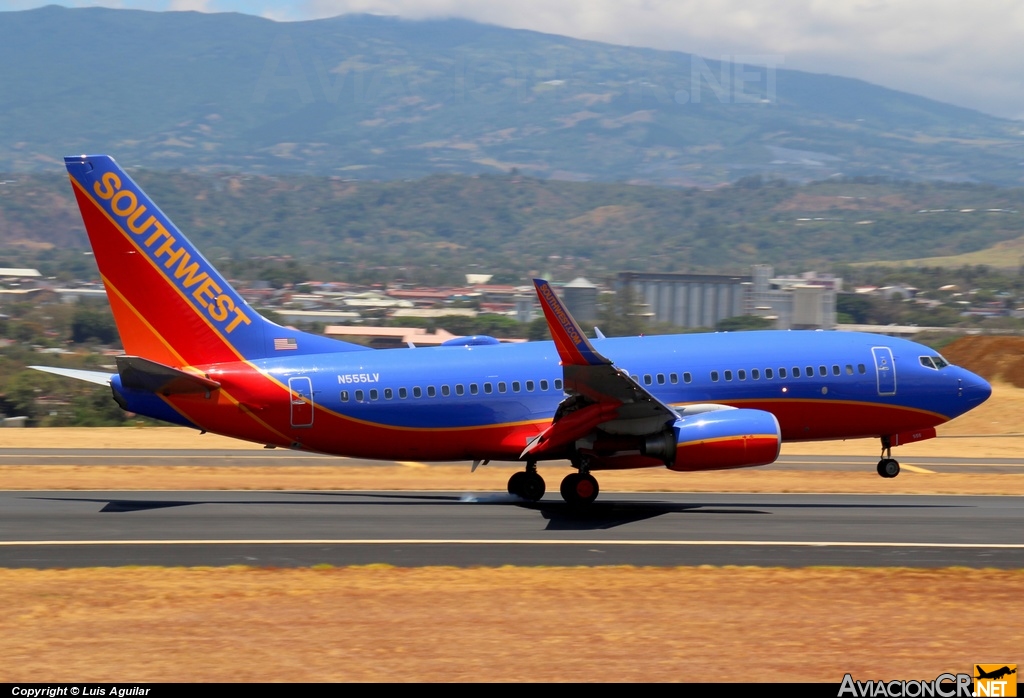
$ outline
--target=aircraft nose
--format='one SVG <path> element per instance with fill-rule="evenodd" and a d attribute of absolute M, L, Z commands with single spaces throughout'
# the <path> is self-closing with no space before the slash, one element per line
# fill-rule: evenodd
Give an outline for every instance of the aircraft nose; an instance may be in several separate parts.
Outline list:
<path fill-rule="evenodd" d="M 968 405 L 968 410 L 985 402 L 991 395 L 992 390 L 990 385 L 984 378 L 965 370 L 964 375 L 961 379 L 962 383 L 962 387 L 961 392 Z"/>

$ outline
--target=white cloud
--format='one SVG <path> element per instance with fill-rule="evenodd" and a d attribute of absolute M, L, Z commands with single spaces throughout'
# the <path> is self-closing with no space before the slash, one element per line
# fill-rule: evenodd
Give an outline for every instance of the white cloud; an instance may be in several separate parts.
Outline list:
<path fill-rule="evenodd" d="M 173 11 L 187 11 L 208 12 L 217 11 L 213 5 L 212 0 L 170 0 L 167 9 Z"/>

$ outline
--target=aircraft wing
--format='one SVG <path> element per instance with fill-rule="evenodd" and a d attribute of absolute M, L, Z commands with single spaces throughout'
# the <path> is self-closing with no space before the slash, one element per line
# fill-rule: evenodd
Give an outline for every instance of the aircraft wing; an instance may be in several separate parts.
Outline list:
<path fill-rule="evenodd" d="M 555 294 L 546 280 L 535 279 L 534 284 L 553 339 L 561 359 L 564 387 L 569 396 L 561 403 L 550 426 L 528 444 L 521 457 L 536 457 L 554 451 L 584 436 L 596 427 L 613 434 L 645 435 L 658 432 L 667 424 L 679 418 L 677 413 L 648 392 L 625 372 L 595 350 L 576 321 Z"/>

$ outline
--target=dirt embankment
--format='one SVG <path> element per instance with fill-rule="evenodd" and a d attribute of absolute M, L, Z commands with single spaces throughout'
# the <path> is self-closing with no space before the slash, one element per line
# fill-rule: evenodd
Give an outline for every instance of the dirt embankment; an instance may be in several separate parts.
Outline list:
<path fill-rule="evenodd" d="M 1024 337 L 978 336 L 960 338 L 942 350 L 942 355 L 950 361 L 980 375 L 990 382 L 1002 382 L 1024 389 Z"/>

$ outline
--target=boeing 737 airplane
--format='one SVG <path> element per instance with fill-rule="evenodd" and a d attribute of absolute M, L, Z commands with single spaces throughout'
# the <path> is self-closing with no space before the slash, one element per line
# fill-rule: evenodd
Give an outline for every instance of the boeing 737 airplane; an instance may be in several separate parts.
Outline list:
<path fill-rule="evenodd" d="M 525 467 L 509 479 L 508 492 L 534 502 L 544 496 L 545 484 L 536 467 L 540 461 L 567 460 L 574 468 L 561 483 L 561 495 L 572 505 L 590 504 L 598 495 L 597 470 L 654 467 L 693 471 L 759 466 L 776 461 L 782 441 L 879 438 L 883 453 L 876 470 L 884 477 L 896 477 L 900 466 L 891 456 L 891 447 L 935 436 L 935 427 L 983 403 L 992 391 L 984 379 L 950 364 L 931 348 L 904 340 L 868 334 L 813 331 L 771 331 L 588 339 L 546 280 L 534 281 L 554 341 L 507 345 L 487 337 L 460 338 L 438 348 L 374 350 L 277 325 L 259 316 L 112 159 L 103 155 L 66 157 L 65 162 L 126 353 L 117 359 L 116 375 L 44 366 L 39 369 L 110 386 L 121 408 L 173 423 L 273 446 L 363 458 L 436 461 L 522 461 Z"/>

